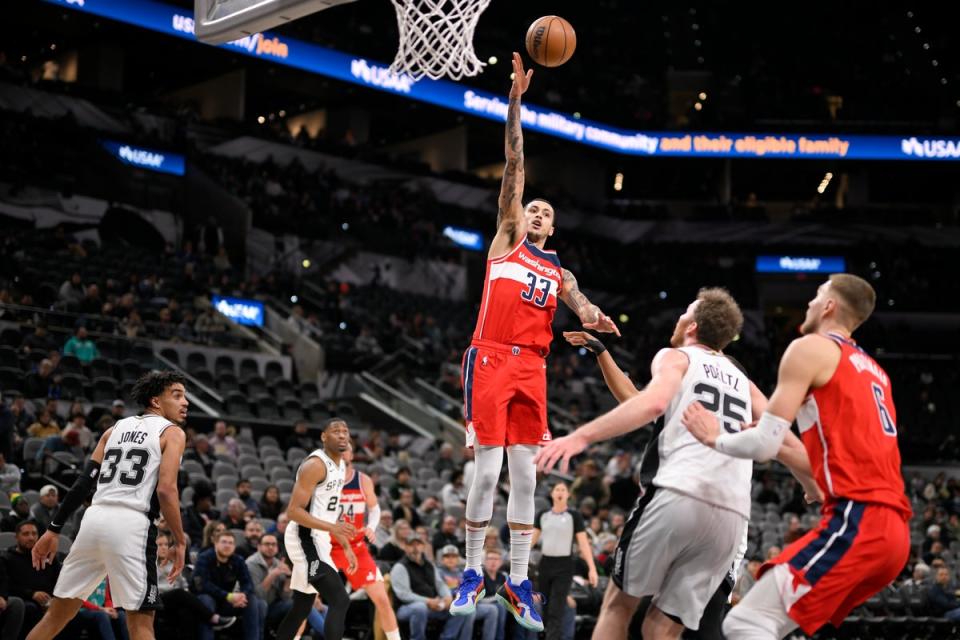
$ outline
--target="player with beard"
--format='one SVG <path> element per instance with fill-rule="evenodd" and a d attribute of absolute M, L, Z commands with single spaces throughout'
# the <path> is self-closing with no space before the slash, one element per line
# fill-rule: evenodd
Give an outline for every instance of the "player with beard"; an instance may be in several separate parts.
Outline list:
<path fill-rule="evenodd" d="M 780 364 L 777 386 L 756 428 L 736 433 L 725 433 L 713 415 L 698 404 L 688 406 L 682 421 L 699 441 L 721 453 L 743 459 L 767 460 L 776 453 L 795 418 L 817 482 L 826 499 L 820 524 L 760 569 L 760 579 L 723 622 L 723 633 L 731 640 L 779 640 L 798 627 L 811 636 L 828 621 L 838 627 L 852 609 L 891 583 L 906 564 L 910 547 L 909 520 L 912 512 L 904 490 L 891 385 L 887 373 L 851 339 L 853 332 L 873 313 L 876 295 L 869 283 L 853 274 L 835 274 L 819 287 L 815 298 L 809 303 L 801 334 L 785 351 Z"/>

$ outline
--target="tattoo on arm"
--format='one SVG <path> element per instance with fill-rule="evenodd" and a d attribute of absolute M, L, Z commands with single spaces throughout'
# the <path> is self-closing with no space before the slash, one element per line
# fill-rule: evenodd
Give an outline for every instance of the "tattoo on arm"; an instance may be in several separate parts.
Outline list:
<path fill-rule="evenodd" d="M 562 269 L 563 287 L 563 294 L 562 299 L 567 305 L 584 323 L 597 321 L 598 308 L 590 302 L 586 296 L 579 289 L 576 277 L 567 269 Z"/>
<path fill-rule="evenodd" d="M 509 230 L 511 234 L 519 221 L 518 217 L 522 212 L 521 201 L 523 192 L 525 175 L 524 168 L 523 142 L 520 115 L 520 97 L 512 97 L 509 103 L 505 133 L 505 151 L 506 161 L 498 204 L 498 212 L 497 225 L 499 229 L 503 223 L 509 225 Z"/>

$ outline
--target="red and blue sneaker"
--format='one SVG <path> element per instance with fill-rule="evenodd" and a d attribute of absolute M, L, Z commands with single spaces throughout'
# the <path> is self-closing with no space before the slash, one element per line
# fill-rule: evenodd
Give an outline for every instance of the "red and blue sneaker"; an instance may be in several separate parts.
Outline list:
<path fill-rule="evenodd" d="M 457 589 L 456 594 L 450 605 L 449 610 L 450 614 L 454 616 L 460 616 L 474 614 L 476 607 L 476 603 L 485 596 L 484 579 L 478 572 L 473 569 L 466 569 L 463 574 L 460 585 Z"/>
<path fill-rule="evenodd" d="M 496 597 L 514 617 L 518 624 L 527 629 L 539 632 L 544 630 L 543 620 L 534 607 L 534 593 L 531 582 L 524 579 L 519 585 L 515 584 L 509 579 L 498 589 Z M 542 594 L 538 594 L 541 600 L 545 604 Z"/>

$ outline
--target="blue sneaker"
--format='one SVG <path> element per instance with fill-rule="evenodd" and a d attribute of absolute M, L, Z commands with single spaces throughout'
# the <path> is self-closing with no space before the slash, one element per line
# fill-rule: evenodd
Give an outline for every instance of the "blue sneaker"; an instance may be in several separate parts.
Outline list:
<path fill-rule="evenodd" d="M 459 616 L 470 615 L 475 612 L 477 601 L 485 597 L 484 579 L 479 573 L 472 569 L 467 569 L 464 572 L 459 586 L 449 608 L 450 615 Z"/>
<path fill-rule="evenodd" d="M 530 580 L 525 580 L 518 585 L 512 583 L 509 578 L 498 590 L 496 597 L 514 617 L 517 623 L 527 629 L 538 632 L 543 631 L 544 627 L 542 619 L 534 607 L 534 593 Z M 542 604 L 546 604 L 543 595 L 539 594 Z"/>

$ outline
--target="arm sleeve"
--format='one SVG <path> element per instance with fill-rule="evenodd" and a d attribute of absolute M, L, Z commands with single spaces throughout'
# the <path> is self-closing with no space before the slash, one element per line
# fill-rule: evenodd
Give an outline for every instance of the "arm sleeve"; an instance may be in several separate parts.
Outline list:
<path fill-rule="evenodd" d="M 776 456 L 790 427 L 790 423 L 786 420 L 765 411 L 756 427 L 735 434 L 725 433 L 717 437 L 715 445 L 716 450 L 734 457 L 765 461 L 769 460 Z"/>
<path fill-rule="evenodd" d="M 403 603 L 424 602 L 429 598 L 415 593 L 411 590 L 408 571 L 402 564 L 397 563 L 390 572 L 391 582 L 391 587 L 398 600 Z"/>
<path fill-rule="evenodd" d="M 62 503 L 52 517 L 48 529 L 54 533 L 59 534 L 67 520 L 83 503 L 93 489 L 99 473 L 101 465 L 93 460 L 88 460 L 82 472 L 65 496 Z"/>
<path fill-rule="evenodd" d="M 569 510 L 573 518 L 574 534 L 585 532 L 586 529 L 583 517 L 581 513 L 574 510 Z"/>
<path fill-rule="evenodd" d="M 372 528 L 370 529 L 376 530 L 379 525 L 381 517 L 381 508 L 378 504 L 369 510 L 367 518 L 366 526 Z"/>

